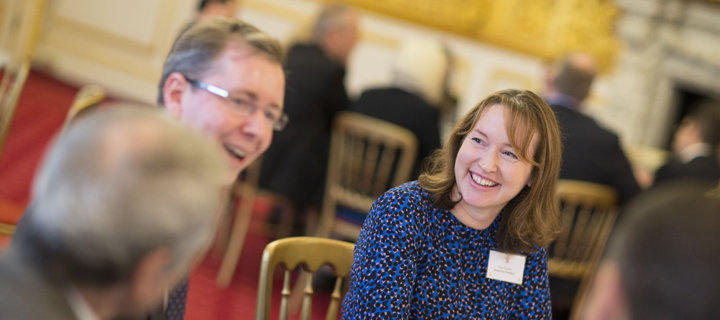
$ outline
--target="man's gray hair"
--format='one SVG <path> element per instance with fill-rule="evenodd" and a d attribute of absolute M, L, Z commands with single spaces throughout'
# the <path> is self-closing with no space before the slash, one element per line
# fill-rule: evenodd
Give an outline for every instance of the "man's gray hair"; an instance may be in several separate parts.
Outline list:
<path fill-rule="evenodd" d="M 250 24 L 236 19 L 230 19 L 219 17 L 215 17 L 195 23 L 182 33 L 176 41 L 164 64 L 162 75 L 158 87 L 159 91 L 157 101 L 159 105 L 164 105 L 163 90 L 166 81 L 169 75 L 176 72 L 195 79 L 200 79 L 211 69 L 211 65 L 229 43 L 234 42 L 247 46 L 259 54 L 263 55 L 272 61 L 282 64 L 284 57 L 284 53 L 282 47 L 278 41 Z"/>
<path fill-rule="evenodd" d="M 352 10 L 344 5 L 335 4 L 325 5 L 318 15 L 312 30 L 312 39 L 316 42 L 321 42 L 327 32 L 334 29 L 345 27 L 347 23 L 347 14 Z"/>
<path fill-rule="evenodd" d="M 100 111 L 80 120 L 62 135 L 46 159 L 34 182 L 33 191 L 34 197 L 29 209 L 29 220 L 21 241 L 30 246 L 31 261 L 43 268 L 51 279 L 81 285 L 103 286 L 127 280 L 141 259 L 154 250 L 165 248 L 171 252 L 171 269 L 189 266 L 192 258 L 212 240 L 221 199 L 223 160 L 216 147 L 207 139 L 198 135 L 159 110 L 140 108 L 118 108 Z"/>

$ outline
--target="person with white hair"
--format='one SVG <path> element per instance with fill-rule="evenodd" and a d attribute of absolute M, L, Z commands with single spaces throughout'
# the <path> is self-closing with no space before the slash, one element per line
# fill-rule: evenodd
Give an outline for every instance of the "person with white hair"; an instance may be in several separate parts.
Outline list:
<path fill-rule="evenodd" d="M 441 148 L 440 131 L 439 127 L 440 107 L 444 94 L 449 64 L 446 48 L 439 41 L 428 39 L 412 38 L 403 43 L 392 67 L 392 83 L 391 87 L 369 89 L 362 94 L 353 107 L 353 111 L 386 121 L 403 127 L 411 131 L 417 137 L 419 145 L 418 152 L 411 180 L 417 179 L 421 171 L 422 160 L 428 157 L 432 151 Z"/>
<path fill-rule="evenodd" d="M 0 319 L 109 319 L 143 317 L 158 306 L 162 301 L 167 289 L 181 279 L 209 245 L 215 230 L 222 198 L 224 162 L 215 145 L 161 111 L 139 108 L 118 107 L 99 111 L 79 120 L 62 135 L 47 156 L 34 181 L 33 196 L 23 228 L 17 232 L 8 250 L 0 256 Z"/>

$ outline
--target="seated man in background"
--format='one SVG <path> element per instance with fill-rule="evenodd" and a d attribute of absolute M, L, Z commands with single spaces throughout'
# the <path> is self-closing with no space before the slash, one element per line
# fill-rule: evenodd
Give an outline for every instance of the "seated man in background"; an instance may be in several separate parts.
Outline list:
<path fill-rule="evenodd" d="M 33 187 L 33 197 L 22 230 L 18 230 L 9 249 L 0 256 L 0 319 L 109 319 L 141 317 L 161 303 L 166 290 L 185 275 L 192 262 L 198 259 L 211 242 L 220 208 L 223 161 L 214 145 L 159 111 L 136 108 L 120 108 L 100 111 L 80 120 L 60 137 L 37 174 Z"/>
<path fill-rule="evenodd" d="M 623 221 L 609 243 L 607 255 L 598 270 L 583 319 L 591 320 L 610 319 L 651 319 L 655 320 L 676 319 L 720 319 L 720 291 L 717 286 L 720 282 L 720 215 L 720 200 L 716 194 L 713 198 L 703 195 L 704 186 L 689 187 L 684 185 L 666 185 L 642 195 L 628 209 L 627 220 Z"/>
<path fill-rule="evenodd" d="M 632 168 L 621 147 L 617 135 L 601 127 L 591 118 L 581 113 L 582 104 L 588 95 L 596 73 L 596 64 L 593 58 L 586 54 L 576 53 L 567 56 L 549 71 L 545 99 L 555 113 L 563 138 L 562 162 L 560 172 L 560 179 L 580 180 L 610 186 L 616 190 L 621 205 L 639 193 L 641 189 L 633 174 Z M 550 281 L 553 315 L 554 319 L 566 319 L 569 315 L 580 281 L 550 276 Z"/>
<path fill-rule="evenodd" d="M 638 194 L 641 189 L 633 174 L 632 168 L 621 147 L 617 135 L 601 127 L 591 118 L 581 113 L 582 103 L 589 94 L 592 83 L 596 73 L 596 65 L 594 59 L 587 54 L 575 53 L 564 58 L 550 73 L 548 77 L 545 99 L 555 113 L 564 139 L 563 144 L 563 156 L 560 174 L 560 179 L 570 179 L 602 184 L 612 187 L 618 192 L 619 200 L 621 204 Z"/>
<path fill-rule="evenodd" d="M 423 39 L 412 39 L 403 43 L 399 53 L 395 59 L 392 71 L 393 81 L 391 87 L 371 89 L 363 92 L 353 107 L 353 111 L 393 123 L 412 131 L 418 140 L 418 154 L 410 180 L 416 180 L 419 176 L 421 169 L 421 163 L 432 151 L 441 147 L 439 123 L 439 109 L 443 98 L 448 66 L 448 59 L 442 44 L 436 41 Z"/>
<path fill-rule="evenodd" d="M 672 143 L 673 154 L 675 158 L 656 171 L 654 185 L 658 185 L 679 180 L 692 180 L 705 183 L 710 187 L 714 187 L 720 179 L 720 162 L 718 162 L 718 156 L 720 141 L 720 105 L 707 103 L 697 107 L 684 118 L 676 132 Z"/>
<path fill-rule="evenodd" d="M 274 136 L 271 146 L 263 158 L 259 185 L 290 200 L 294 210 L 300 214 L 297 229 L 302 230 L 303 217 L 308 210 L 318 208 L 321 204 L 327 167 L 332 120 L 338 112 L 348 109 L 349 103 L 344 83 L 347 61 L 358 38 L 358 22 L 359 16 L 356 10 L 340 5 L 328 5 L 322 9 L 314 24 L 311 43 L 299 43 L 292 46 L 288 51 L 285 67 L 287 71 L 287 82 L 285 94 L 285 110 L 292 120 L 284 131 Z"/>

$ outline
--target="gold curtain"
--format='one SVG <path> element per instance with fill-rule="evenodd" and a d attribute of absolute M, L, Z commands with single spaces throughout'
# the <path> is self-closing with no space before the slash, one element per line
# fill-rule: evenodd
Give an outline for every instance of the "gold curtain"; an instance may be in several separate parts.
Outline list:
<path fill-rule="evenodd" d="M 608 0 L 381 0 L 340 0 L 340 2 L 350 5 L 458 34 L 492 44 L 548 59 L 555 59 L 571 51 L 585 51 L 595 56 L 602 70 L 607 71 L 613 64 L 613 60 L 619 48 L 619 42 L 614 35 L 614 23 L 618 10 L 612 1 Z"/>

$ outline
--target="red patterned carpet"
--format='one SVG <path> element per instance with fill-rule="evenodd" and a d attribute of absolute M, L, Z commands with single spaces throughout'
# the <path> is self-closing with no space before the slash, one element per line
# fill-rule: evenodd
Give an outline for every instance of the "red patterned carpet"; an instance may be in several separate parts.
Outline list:
<path fill-rule="evenodd" d="M 60 129 L 78 88 L 63 83 L 41 73 L 32 71 L 29 76 L 19 100 L 14 122 L 10 130 L 5 149 L 0 159 L 0 222 L 15 223 L 20 217 L 30 198 L 30 188 L 35 170 L 50 141 Z M 268 216 L 268 206 L 261 201 L 256 206 L 251 227 L 233 281 L 227 289 L 219 289 L 214 283 L 220 263 L 220 258 L 210 255 L 191 273 L 186 314 L 186 320 L 212 320 L 254 319 L 254 315 L 260 263 L 263 249 L 272 239 L 261 231 Z M 328 294 L 316 294 L 313 304 L 313 319 L 324 319 L 329 299 Z M 273 318 L 277 318 L 281 280 L 280 273 L 276 271 L 273 293 Z M 0 249 L 8 240 L 0 237 Z"/>

